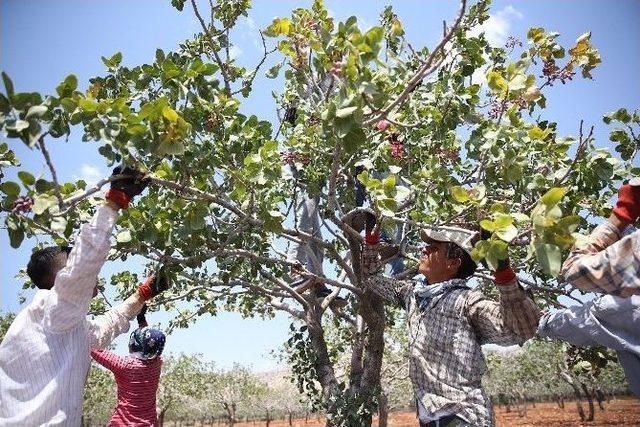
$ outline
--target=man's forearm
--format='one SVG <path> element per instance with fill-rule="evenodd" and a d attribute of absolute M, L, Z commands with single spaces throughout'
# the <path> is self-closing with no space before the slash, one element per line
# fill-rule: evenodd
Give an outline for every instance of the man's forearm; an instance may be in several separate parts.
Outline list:
<path fill-rule="evenodd" d="M 103 348 L 109 345 L 114 338 L 128 330 L 130 321 L 140 312 L 145 301 L 141 295 L 136 291 L 123 302 L 106 313 L 90 322 L 91 326 L 90 348 Z"/>
<path fill-rule="evenodd" d="M 510 281 L 497 285 L 500 292 L 500 309 L 505 327 L 519 337 L 525 340 L 533 337 L 537 329 L 541 313 L 533 300 L 529 297 L 524 289 L 519 284 L 515 275 Z"/>

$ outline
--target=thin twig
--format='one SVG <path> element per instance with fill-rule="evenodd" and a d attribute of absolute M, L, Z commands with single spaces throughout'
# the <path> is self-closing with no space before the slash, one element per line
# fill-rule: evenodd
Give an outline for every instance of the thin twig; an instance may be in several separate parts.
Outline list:
<path fill-rule="evenodd" d="M 49 168 L 54 184 L 55 195 L 58 200 L 59 207 L 62 208 L 64 202 L 60 191 L 60 187 L 56 171 L 54 167 L 49 153 L 45 145 L 44 138 L 47 133 L 44 133 L 38 140 L 38 144 L 41 151 Z"/>

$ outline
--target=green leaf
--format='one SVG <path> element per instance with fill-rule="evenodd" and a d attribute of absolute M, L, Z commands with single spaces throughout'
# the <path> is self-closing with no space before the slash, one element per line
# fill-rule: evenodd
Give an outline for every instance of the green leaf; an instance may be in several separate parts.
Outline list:
<path fill-rule="evenodd" d="M 536 126 L 532 128 L 528 131 L 529 138 L 533 139 L 544 140 L 551 132 L 552 134 L 552 129 L 548 128 L 544 130 L 540 129 L 540 128 Z"/>
<path fill-rule="evenodd" d="M 58 232 L 59 233 L 63 233 L 66 229 L 67 225 L 67 221 L 64 217 L 56 216 L 57 217 L 53 217 L 50 224 L 50 228 L 54 231 Z"/>
<path fill-rule="evenodd" d="M 20 191 L 20 187 L 17 183 L 10 181 L 8 181 L 1 184 L 0 185 L 0 190 L 9 196 L 13 197 L 17 197 L 19 195 Z"/>
<path fill-rule="evenodd" d="M 282 35 L 288 35 L 291 31 L 292 23 L 290 19 L 286 18 L 275 18 L 269 26 L 265 29 L 264 34 L 269 37 L 276 37 Z"/>
<path fill-rule="evenodd" d="M 24 120 L 17 120 L 14 125 L 14 130 L 17 132 L 21 132 L 29 127 L 29 122 Z"/>
<path fill-rule="evenodd" d="M 512 240 L 516 237 L 518 232 L 517 228 L 513 225 L 509 225 L 506 227 L 498 229 L 495 233 L 498 237 L 506 242 L 510 242 Z"/>
<path fill-rule="evenodd" d="M 359 127 L 354 127 L 344 136 L 343 140 L 345 151 L 350 154 L 356 153 L 358 147 L 365 143 L 366 139 L 366 135 L 363 130 Z"/>
<path fill-rule="evenodd" d="M 508 86 L 508 88 L 510 92 L 518 91 L 526 88 L 526 83 L 527 77 L 523 74 L 517 74 L 509 81 Z"/>
<path fill-rule="evenodd" d="M 5 88 L 7 96 L 9 99 L 13 96 L 14 92 L 14 87 L 12 82 L 9 76 L 3 71 L 2 73 L 1 73 Z"/>
<path fill-rule="evenodd" d="M 70 74 L 56 87 L 56 91 L 60 98 L 67 98 L 73 95 L 73 93 L 76 89 L 78 84 L 78 80 L 76 76 L 72 74 Z"/>
<path fill-rule="evenodd" d="M 495 224 L 493 221 L 486 219 L 484 219 L 480 221 L 480 226 L 487 231 L 492 232 L 494 232 L 496 228 Z"/>
<path fill-rule="evenodd" d="M 158 150 L 159 154 L 181 155 L 186 151 L 186 148 L 182 141 L 176 140 L 171 141 L 164 141 L 159 145 Z"/>
<path fill-rule="evenodd" d="M 546 243 L 543 243 L 535 245 L 536 256 L 544 273 L 553 276 L 557 276 L 561 268 L 561 249 L 556 245 Z"/>
<path fill-rule="evenodd" d="M 38 179 L 35 184 L 36 191 L 40 193 L 43 193 L 53 188 L 53 184 L 50 182 L 43 179 Z"/>
<path fill-rule="evenodd" d="M 629 123 L 631 120 L 631 116 L 625 108 L 621 108 L 612 114 L 612 118 L 617 120 L 623 123 Z"/>
<path fill-rule="evenodd" d="M 508 86 L 506 81 L 499 72 L 493 70 L 488 72 L 486 76 L 489 88 L 496 92 L 503 92 L 507 90 Z"/>
<path fill-rule="evenodd" d="M 168 120 L 172 122 L 176 122 L 177 121 L 179 116 L 177 112 L 170 107 L 169 106 L 165 106 L 164 108 L 163 106 L 162 112 L 163 116 Z"/>
<path fill-rule="evenodd" d="M 130 230 L 126 229 L 121 231 L 117 234 L 116 239 L 118 243 L 125 243 L 129 242 L 133 239 L 132 238 Z"/>
<path fill-rule="evenodd" d="M 551 207 L 557 204 L 564 196 L 568 190 L 566 187 L 555 187 L 548 190 L 541 198 L 539 202 L 547 206 L 547 208 Z"/>
<path fill-rule="evenodd" d="M 352 106 L 350 107 L 342 108 L 336 111 L 336 117 L 341 118 L 345 118 L 350 116 L 359 108 L 356 106 Z"/>
<path fill-rule="evenodd" d="M 29 186 L 34 184 L 35 180 L 34 176 L 30 173 L 25 171 L 19 171 L 18 174 L 19 179 L 20 179 L 25 186 Z"/>
<path fill-rule="evenodd" d="M 45 114 L 48 110 L 47 106 L 41 105 L 36 105 L 31 107 L 30 107 L 26 115 L 25 114 L 25 119 L 28 119 L 35 116 L 36 117 L 40 117 Z"/>
<path fill-rule="evenodd" d="M 453 186 L 450 190 L 451 194 L 455 201 L 459 203 L 464 203 L 468 201 L 469 199 L 469 195 L 468 191 L 464 188 L 460 186 Z"/>
<path fill-rule="evenodd" d="M 109 68 L 115 68 L 119 66 L 122 59 L 122 54 L 121 52 L 117 52 L 109 58 L 101 57 L 103 63 Z"/>
<path fill-rule="evenodd" d="M 539 42 L 543 37 L 545 32 L 543 28 L 537 27 L 533 27 L 529 29 L 527 34 L 527 38 L 535 42 Z"/>
<path fill-rule="evenodd" d="M 280 62 L 270 68 L 265 74 L 266 77 L 271 79 L 275 79 L 278 75 L 280 70 L 284 63 Z"/>
<path fill-rule="evenodd" d="M 32 209 L 34 214 L 39 215 L 43 214 L 46 211 L 52 206 L 56 205 L 57 201 L 56 197 L 52 195 L 42 194 L 44 195 L 39 195 L 35 197 L 34 202 Z"/>
<path fill-rule="evenodd" d="M 88 98 L 81 98 L 78 102 L 78 106 L 83 110 L 89 112 L 94 112 L 96 111 L 98 107 L 98 103 L 92 99 Z"/>
<path fill-rule="evenodd" d="M 12 228 L 8 227 L 7 229 L 9 237 L 11 247 L 15 249 L 19 248 L 24 238 L 24 232 L 22 228 Z"/>

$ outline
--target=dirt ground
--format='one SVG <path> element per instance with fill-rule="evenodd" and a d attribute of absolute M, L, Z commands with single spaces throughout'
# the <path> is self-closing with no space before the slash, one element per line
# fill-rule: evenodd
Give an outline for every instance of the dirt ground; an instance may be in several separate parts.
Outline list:
<path fill-rule="evenodd" d="M 564 410 L 560 409 L 555 403 L 538 403 L 535 408 L 530 405 L 527 409 L 527 417 L 519 417 L 518 412 L 514 406 L 509 414 L 501 407 L 496 409 L 496 421 L 498 427 L 522 426 L 541 427 L 551 426 L 555 427 L 582 426 L 640 426 L 640 400 L 630 398 L 613 400 L 609 404 L 605 404 L 605 411 L 601 411 L 596 407 L 595 418 L 594 422 L 580 423 L 574 401 L 566 401 Z M 397 412 L 390 414 L 389 427 L 413 427 L 417 426 L 414 412 Z M 303 420 L 295 420 L 293 424 L 297 427 L 319 427 L 324 426 L 324 421 L 311 416 L 307 423 Z M 235 427 L 248 427 L 263 426 L 264 422 L 237 423 Z M 280 420 L 270 422 L 270 427 L 288 427 L 288 422 Z M 588 410 L 586 402 L 582 405 Z"/>

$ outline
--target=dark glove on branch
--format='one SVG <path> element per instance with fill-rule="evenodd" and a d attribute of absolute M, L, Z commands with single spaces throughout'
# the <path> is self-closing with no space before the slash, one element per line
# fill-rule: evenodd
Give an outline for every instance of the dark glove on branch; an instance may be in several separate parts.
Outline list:
<path fill-rule="evenodd" d="M 163 273 L 161 269 L 158 273 L 154 274 L 147 279 L 144 284 L 140 285 L 138 289 L 138 293 L 140 294 L 144 301 L 146 301 L 158 295 L 166 290 L 170 288 L 171 284 L 167 276 Z"/>
<path fill-rule="evenodd" d="M 143 172 L 130 167 L 117 166 L 113 171 L 111 178 L 118 177 L 120 178 L 112 181 L 110 189 L 107 193 L 106 198 L 118 205 L 122 209 L 127 208 L 132 199 L 137 195 L 141 194 L 148 184 L 150 180 Z"/>

